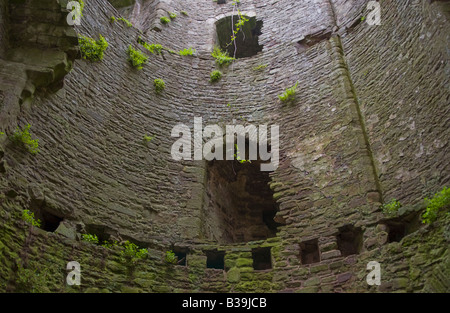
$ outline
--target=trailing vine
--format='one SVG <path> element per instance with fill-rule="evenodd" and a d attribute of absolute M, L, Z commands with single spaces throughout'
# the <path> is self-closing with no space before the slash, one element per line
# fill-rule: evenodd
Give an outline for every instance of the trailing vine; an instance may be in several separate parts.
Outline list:
<path fill-rule="evenodd" d="M 244 24 L 249 21 L 249 19 L 245 17 L 239 9 L 238 6 L 240 4 L 240 0 L 233 0 L 232 4 L 233 6 L 233 12 L 231 17 L 232 19 L 232 31 L 233 33 L 231 37 L 231 41 L 227 46 L 227 47 L 231 45 L 232 44 L 234 44 L 234 52 L 233 57 L 236 58 L 237 47 L 236 40 L 238 34 L 241 30 Z M 237 15 L 239 16 L 238 20 L 235 24 L 234 22 L 234 16 L 237 9 Z M 244 36 L 245 39 L 245 33 L 243 32 L 242 32 Z"/>

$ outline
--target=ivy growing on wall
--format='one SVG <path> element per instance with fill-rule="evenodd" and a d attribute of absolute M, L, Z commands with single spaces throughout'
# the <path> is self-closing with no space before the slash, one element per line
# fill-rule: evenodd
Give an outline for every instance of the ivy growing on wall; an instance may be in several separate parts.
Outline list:
<path fill-rule="evenodd" d="M 165 82 L 161 79 L 155 79 L 154 82 L 155 92 L 158 94 L 162 93 L 165 88 Z"/>
<path fill-rule="evenodd" d="M 106 39 L 100 34 L 98 40 L 84 36 L 79 36 L 79 39 L 78 39 L 81 52 L 83 59 L 89 60 L 93 62 L 101 61 L 103 59 L 104 53 L 108 46 Z"/>
<path fill-rule="evenodd" d="M 32 154 L 36 154 L 39 152 L 38 145 L 39 140 L 37 139 L 32 139 L 31 135 L 29 131 L 32 125 L 28 124 L 23 128 L 25 129 L 21 129 L 17 126 L 16 130 L 10 138 L 11 142 L 12 142 L 18 145 L 22 145 L 24 147 Z"/>
<path fill-rule="evenodd" d="M 233 57 L 236 58 L 236 53 L 237 49 L 236 40 L 238 34 L 241 30 L 245 23 L 249 21 L 249 19 L 243 15 L 241 11 L 239 10 L 238 5 L 240 4 L 240 0 L 233 0 L 232 4 L 233 6 L 232 23 L 232 32 L 231 41 L 227 46 L 234 44 L 235 49 Z M 237 10 L 238 19 L 236 23 L 235 24 L 233 18 L 234 20 L 235 11 Z"/>
<path fill-rule="evenodd" d="M 134 49 L 130 44 L 127 51 L 129 57 L 127 58 L 136 69 L 140 70 L 142 69 L 144 64 L 147 62 L 148 58 L 146 55 L 144 55 L 141 51 Z"/>

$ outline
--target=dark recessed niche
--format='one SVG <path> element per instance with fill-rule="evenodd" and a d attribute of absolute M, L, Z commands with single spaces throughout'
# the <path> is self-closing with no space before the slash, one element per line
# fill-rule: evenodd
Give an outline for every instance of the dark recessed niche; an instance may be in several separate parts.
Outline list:
<path fill-rule="evenodd" d="M 84 233 L 92 235 L 96 235 L 99 240 L 100 245 L 101 244 L 105 242 L 110 240 L 110 233 L 111 233 L 106 226 L 101 225 L 87 224 L 89 225 L 85 225 L 84 231 L 80 230 Z"/>
<path fill-rule="evenodd" d="M 233 33 L 234 25 L 239 21 L 239 15 L 224 17 L 216 23 L 217 40 L 217 44 L 223 51 L 227 51 L 230 56 L 234 56 L 237 58 L 242 58 L 254 56 L 259 52 L 263 50 L 263 46 L 259 44 L 259 37 L 262 33 L 263 22 L 256 19 L 256 17 L 246 17 L 250 21 L 245 22 L 235 39 L 236 46 L 231 40 Z"/>
<path fill-rule="evenodd" d="M 222 251 L 212 250 L 214 251 L 206 251 L 207 261 L 207 268 L 224 270 L 225 266 L 224 265 L 224 261 L 225 253 L 226 252 Z"/>
<path fill-rule="evenodd" d="M 302 265 L 316 263 L 320 262 L 320 256 L 318 244 L 318 240 L 316 239 L 312 239 L 314 240 L 305 241 L 300 243 L 300 260 Z"/>
<path fill-rule="evenodd" d="M 279 206 L 273 198 L 273 192 L 268 185 L 271 181 L 269 172 L 261 171 L 262 160 L 254 160 L 249 163 L 241 163 L 236 160 L 213 160 L 206 163 L 207 176 L 206 183 L 206 192 L 204 208 L 204 229 L 206 237 L 221 243 L 232 243 L 262 240 L 275 236 L 278 228 L 283 225 L 274 220 Z M 247 141 L 246 152 L 249 151 Z M 245 158 L 248 159 L 248 153 Z"/>
<path fill-rule="evenodd" d="M 42 227 L 45 231 L 52 232 L 54 232 L 58 227 L 62 221 L 63 219 L 60 217 L 45 211 L 41 214 Z"/>
<path fill-rule="evenodd" d="M 54 232 L 58 228 L 60 224 L 63 220 L 63 218 L 49 211 L 46 206 L 45 202 L 39 201 L 31 201 L 30 206 L 30 211 L 34 212 L 35 218 L 40 220 L 41 224 L 40 228 L 48 232 Z"/>
<path fill-rule="evenodd" d="M 252 249 L 253 267 L 256 270 L 265 270 L 270 269 L 272 268 L 271 255 L 271 248 L 269 247 L 265 247 L 263 248 L 258 248 Z"/>
<path fill-rule="evenodd" d="M 338 248 L 341 252 L 341 255 L 345 257 L 346 256 L 352 255 L 360 253 L 362 247 L 363 239 L 363 233 L 361 227 L 355 227 L 352 225 L 347 225 L 339 228 L 339 232 L 337 236 L 337 242 Z"/>
<path fill-rule="evenodd" d="M 186 259 L 187 261 L 187 252 L 188 252 L 186 248 L 182 248 L 177 247 L 173 248 L 173 251 L 178 260 L 176 264 L 182 266 L 186 266 L 187 264 Z"/>
<path fill-rule="evenodd" d="M 386 225 L 388 234 L 388 243 L 394 242 L 398 242 L 402 240 L 406 236 L 418 230 L 422 225 L 420 218 L 420 213 L 414 212 L 410 214 L 402 217 L 396 218 L 391 219 L 384 222 L 382 224 Z"/>
<path fill-rule="evenodd" d="M 217 4 L 225 4 L 228 2 L 225 0 L 217 0 Z"/>

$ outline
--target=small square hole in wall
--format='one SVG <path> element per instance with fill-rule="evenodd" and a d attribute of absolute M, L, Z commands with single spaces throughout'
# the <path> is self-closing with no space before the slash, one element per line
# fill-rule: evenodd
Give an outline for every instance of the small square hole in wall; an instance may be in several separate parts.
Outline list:
<path fill-rule="evenodd" d="M 58 227 L 63 219 L 60 217 L 45 211 L 43 212 L 42 213 L 42 228 L 46 231 L 50 232 L 54 232 Z"/>
<path fill-rule="evenodd" d="M 363 241 L 363 233 L 361 227 L 355 227 L 352 225 L 347 225 L 339 228 L 339 232 L 337 236 L 337 242 L 338 248 L 341 252 L 341 255 L 345 257 L 346 256 L 352 255 L 360 253 Z"/>
<path fill-rule="evenodd" d="M 183 248 L 179 248 L 175 247 L 173 250 L 174 253 L 177 258 L 178 261 L 177 261 L 176 265 L 185 266 L 186 266 L 187 262 L 186 263 L 187 255 L 187 250 Z"/>
<path fill-rule="evenodd" d="M 207 260 L 207 268 L 218 269 L 224 270 L 224 262 L 225 252 L 223 251 L 211 250 L 213 251 L 208 251 L 206 252 Z"/>
<path fill-rule="evenodd" d="M 305 241 L 300 243 L 300 256 L 301 264 L 306 265 L 304 264 L 309 264 L 316 263 L 320 262 L 320 256 L 318 244 L 318 239 L 311 239 L 313 240 Z"/>
<path fill-rule="evenodd" d="M 398 242 L 405 236 L 406 232 L 405 225 L 401 223 L 386 223 L 386 224 L 388 228 L 388 242 Z"/>
<path fill-rule="evenodd" d="M 406 236 L 418 230 L 422 225 L 419 212 L 413 212 L 408 215 L 396 218 L 386 220 L 383 224 L 386 225 L 388 234 L 388 243 L 395 242 L 399 242 Z"/>
<path fill-rule="evenodd" d="M 264 248 L 258 248 L 252 249 L 253 267 L 256 270 L 265 270 L 270 269 L 272 268 L 271 255 L 271 249 L 270 247 L 266 247 Z"/>

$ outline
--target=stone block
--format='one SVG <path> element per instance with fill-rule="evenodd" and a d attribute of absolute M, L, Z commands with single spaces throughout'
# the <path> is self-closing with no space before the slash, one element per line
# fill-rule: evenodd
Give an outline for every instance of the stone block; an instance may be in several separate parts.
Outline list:
<path fill-rule="evenodd" d="M 227 273 L 227 281 L 230 283 L 237 283 L 239 282 L 241 278 L 240 271 L 237 267 L 232 267 Z"/>
<path fill-rule="evenodd" d="M 321 259 L 324 260 L 330 259 L 334 258 L 339 257 L 341 256 L 341 252 L 338 250 L 333 250 L 329 251 L 326 252 L 322 253 L 321 254 Z"/>

